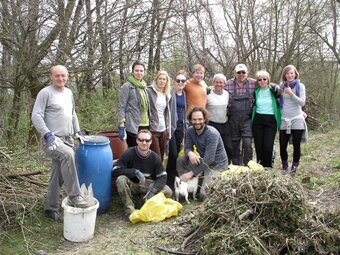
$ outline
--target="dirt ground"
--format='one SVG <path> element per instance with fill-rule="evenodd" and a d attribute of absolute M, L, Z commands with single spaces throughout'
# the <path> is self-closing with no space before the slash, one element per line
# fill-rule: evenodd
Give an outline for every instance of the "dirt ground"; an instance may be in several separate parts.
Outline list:
<path fill-rule="evenodd" d="M 0 254 L 121 254 L 168 254 L 155 248 L 167 246 L 163 237 L 158 233 L 164 233 L 167 229 L 171 230 L 182 227 L 178 223 L 185 217 L 200 206 L 200 202 L 193 201 L 190 205 L 183 204 L 184 206 L 178 217 L 174 217 L 159 223 L 143 223 L 131 224 L 124 214 L 122 204 L 119 199 L 118 194 L 114 192 L 111 205 L 107 213 L 97 216 L 95 232 L 94 238 L 86 243 L 73 243 L 68 241 L 63 238 L 63 228 L 62 224 L 48 221 L 44 218 L 41 206 L 37 210 L 34 218 L 41 218 L 30 222 L 36 227 L 32 231 L 33 225 L 19 229 L 7 230 L 5 237 L 0 239 L 0 247 L 4 245 L 0 250 Z M 327 209 L 340 213 L 339 203 L 340 199 L 340 151 L 339 147 L 340 141 L 340 130 L 334 130 L 325 134 L 315 133 L 310 134 L 309 143 L 302 145 L 302 155 L 301 166 L 296 177 L 297 181 L 301 182 L 306 192 L 306 198 L 310 206 L 324 210 Z M 277 154 L 273 171 L 279 171 L 280 168 L 279 157 Z M 25 238 L 22 240 L 23 233 L 25 233 Z M 35 226 L 39 221 L 40 226 Z M 21 248 L 13 249 L 21 245 Z M 172 247 L 176 250 L 180 247 Z M 12 248 L 13 253 L 9 252 Z M 277 153 L 280 150 L 276 148 Z M 17 239 L 15 242 L 13 238 Z"/>

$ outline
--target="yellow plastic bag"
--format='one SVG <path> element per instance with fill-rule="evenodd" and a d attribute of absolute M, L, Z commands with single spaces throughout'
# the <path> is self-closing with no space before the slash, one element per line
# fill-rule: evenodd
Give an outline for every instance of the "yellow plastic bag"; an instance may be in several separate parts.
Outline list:
<path fill-rule="evenodd" d="M 185 151 L 184 145 L 183 147 L 179 153 L 178 152 L 178 157 L 183 157 L 184 155 L 184 149 Z M 200 156 L 200 154 L 199 154 L 195 145 L 193 145 L 193 146 L 194 151 L 193 151 L 199 158 Z"/>
<path fill-rule="evenodd" d="M 264 171 L 264 167 L 260 164 L 255 162 L 256 161 L 250 160 L 247 165 L 253 172 L 257 172 Z"/>
<path fill-rule="evenodd" d="M 141 221 L 144 222 L 154 222 L 156 223 L 173 216 L 177 216 L 179 211 L 182 209 L 182 205 L 180 203 L 173 200 L 169 198 L 166 198 L 164 194 L 161 192 L 146 201 L 140 210 L 136 210 L 131 213 L 129 217 L 130 221 L 134 224 Z"/>
<path fill-rule="evenodd" d="M 242 166 L 230 164 L 228 167 L 228 170 L 222 172 L 221 175 L 224 176 L 235 174 L 239 174 L 248 172 L 251 170 L 248 167 L 244 166 Z"/>
<path fill-rule="evenodd" d="M 226 176 L 234 174 L 240 174 L 250 172 L 259 172 L 264 171 L 264 167 L 260 164 L 259 164 L 252 160 L 250 160 L 247 165 L 249 166 L 242 166 L 230 164 L 228 167 L 228 170 L 222 172 L 221 174 L 222 176 Z"/>

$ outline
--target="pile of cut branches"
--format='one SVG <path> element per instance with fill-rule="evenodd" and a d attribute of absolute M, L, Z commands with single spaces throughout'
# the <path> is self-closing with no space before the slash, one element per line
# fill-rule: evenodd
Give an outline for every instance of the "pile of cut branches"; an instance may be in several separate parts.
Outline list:
<path fill-rule="evenodd" d="M 50 165 L 50 161 L 46 160 L 46 156 L 42 151 L 38 151 L 33 148 L 27 149 L 20 147 L 15 147 L 11 148 L 5 147 L 0 147 L 1 152 L 0 153 L 0 228 L 5 230 L 10 227 L 18 226 L 22 226 L 25 220 L 29 214 L 33 214 L 37 211 L 35 207 L 38 206 L 38 207 L 42 206 L 42 200 L 46 192 L 48 184 L 49 173 L 42 170 L 47 166 Z M 5 231 L 0 231 L 0 237 L 3 232 Z"/>
<path fill-rule="evenodd" d="M 33 208 L 38 204 L 40 206 L 43 195 L 46 191 L 47 183 L 41 181 L 40 179 L 42 174 L 42 171 L 28 172 L 8 173 L 9 171 L 3 175 L 4 169 L 0 169 L 0 216 L 0 227 L 3 228 L 23 223 L 22 222 L 25 218 L 27 214 L 33 212 Z M 35 176 L 39 176 L 40 178 L 36 178 Z"/>
<path fill-rule="evenodd" d="M 230 178 L 220 180 L 211 187 L 207 198 L 198 210 L 196 210 L 190 220 L 190 230 L 186 229 L 188 233 L 183 242 L 183 232 L 177 231 L 177 236 L 182 235 L 181 251 L 195 251 L 201 254 L 340 254 L 340 247 L 339 214 L 328 212 L 314 211 L 308 207 L 304 197 L 303 188 L 291 178 L 264 173 L 250 174 L 230 176 Z M 189 222 L 186 218 L 182 223 Z"/>

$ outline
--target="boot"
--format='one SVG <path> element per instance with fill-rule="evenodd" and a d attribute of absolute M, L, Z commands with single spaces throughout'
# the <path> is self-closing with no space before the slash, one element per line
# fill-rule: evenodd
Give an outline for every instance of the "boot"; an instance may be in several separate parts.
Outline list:
<path fill-rule="evenodd" d="M 291 169 L 290 174 L 291 177 L 295 177 L 297 169 L 299 165 L 299 162 L 293 162 Z"/>
<path fill-rule="evenodd" d="M 281 173 L 282 175 L 286 175 L 288 171 L 288 161 L 286 160 L 282 160 L 282 168 Z"/>

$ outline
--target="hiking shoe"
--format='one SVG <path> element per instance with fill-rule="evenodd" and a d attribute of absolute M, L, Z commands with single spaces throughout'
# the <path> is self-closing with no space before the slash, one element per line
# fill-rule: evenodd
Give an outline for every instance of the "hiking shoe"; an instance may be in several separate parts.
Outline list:
<path fill-rule="evenodd" d="M 63 220 L 63 217 L 59 212 L 50 210 L 45 210 L 45 217 L 57 222 L 61 222 L 62 224 Z"/>
<path fill-rule="evenodd" d="M 88 208 L 90 206 L 86 200 L 80 195 L 76 196 L 74 196 L 68 197 L 68 204 L 75 207 L 82 208 Z"/>

